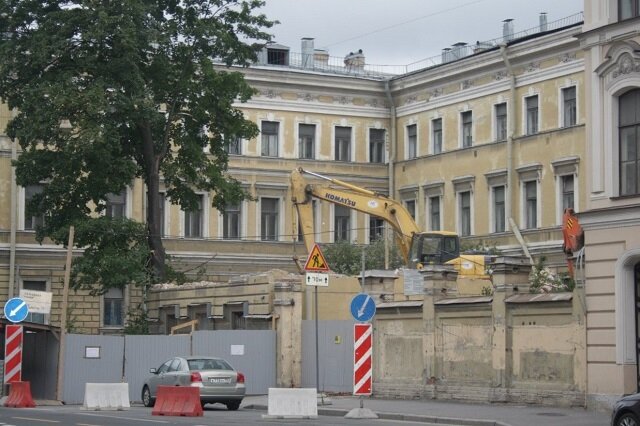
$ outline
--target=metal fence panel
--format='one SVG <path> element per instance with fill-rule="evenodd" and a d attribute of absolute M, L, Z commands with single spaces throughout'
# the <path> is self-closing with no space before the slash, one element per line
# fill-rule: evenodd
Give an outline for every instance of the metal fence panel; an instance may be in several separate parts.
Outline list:
<path fill-rule="evenodd" d="M 129 385 L 129 397 L 131 401 L 141 401 L 142 386 L 145 379 L 150 374 L 149 369 L 153 367 L 158 368 L 163 362 L 172 357 L 190 355 L 190 335 L 126 335 L 124 347 L 125 355 L 125 368 L 124 379 Z"/>
<path fill-rule="evenodd" d="M 354 321 L 318 321 L 319 367 L 319 391 L 342 392 L 353 392 L 353 329 Z M 316 387 L 316 377 L 315 320 L 304 320 L 302 326 L 302 387 Z"/>
<path fill-rule="evenodd" d="M 123 370 L 124 336 L 104 336 L 67 334 L 66 339 L 64 366 L 63 401 L 68 404 L 80 403 L 84 402 L 84 395 L 85 383 L 116 383 L 122 381 Z M 86 358 L 87 348 L 99 348 L 99 358 Z M 94 350 L 88 349 L 91 355 L 95 354 Z"/>
<path fill-rule="evenodd" d="M 226 359 L 232 366 L 245 375 L 246 379 L 246 391 L 248 395 L 259 395 L 268 393 L 268 387 L 276 387 L 276 332 L 271 330 L 218 330 L 214 331 L 195 331 L 192 336 L 193 355 L 214 356 Z"/>
<path fill-rule="evenodd" d="M 25 332 L 24 335 L 22 371 L 23 373 L 22 380 L 29 381 L 33 398 L 38 399 L 47 399 L 52 400 L 56 399 L 57 373 L 59 346 L 58 340 L 49 332 L 41 332 L 29 333 Z"/>

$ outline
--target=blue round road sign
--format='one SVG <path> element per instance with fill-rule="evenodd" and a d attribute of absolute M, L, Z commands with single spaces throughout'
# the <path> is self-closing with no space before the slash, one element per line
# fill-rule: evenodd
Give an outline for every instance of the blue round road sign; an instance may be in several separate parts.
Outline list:
<path fill-rule="evenodd" d="M 375 302 L 371 296 L 365 293 L 361 293 L 353 297 L 351 304 L 351 313 L 354 318 L 358 321 L 365 322 L 371 320 L 375 313 L 376 309 Z"/>
<path fill-rule="evenodd" d="M 27 304 L 24 300 L 18 297 L 7 300 L 4 306 L 4 314 L 6 318 L 10 321 L 14 323 L 18 323 L 23 321 L 27 316 L 29 312 Z"/>

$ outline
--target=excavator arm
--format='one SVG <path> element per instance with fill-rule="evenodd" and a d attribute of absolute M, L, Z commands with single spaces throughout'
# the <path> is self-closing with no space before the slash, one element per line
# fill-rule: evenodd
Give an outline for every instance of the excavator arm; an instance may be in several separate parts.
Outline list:
<path fill-rule="evenodd" d="M 421 232 L 409 212 L 399 203 L 382 194 L 367 190 L 345 182 L 298 168 L 291 173 L 292 202 L 296 207 L 307 251 L 311 252 L 315 243 L 314 234 L 312 199 L 316 198 L 340 205 L 380 218 L 389 224 L 394 230 L 399 247 L 406 263 L 408 263 L 412 242 L 414 235 Z M 305 174 L 330 182 L 327 184 L 319 184 L 311 183 L 305 178 Z"/>

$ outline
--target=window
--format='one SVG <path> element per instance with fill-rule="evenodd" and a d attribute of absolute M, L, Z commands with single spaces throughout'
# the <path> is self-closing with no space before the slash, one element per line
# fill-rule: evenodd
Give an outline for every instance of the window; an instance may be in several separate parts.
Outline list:
<path fill-rule="evenodd" d="M 23 280 L 22 287 L 24 290 L 47 291 L 47 280 Z M 24 321 L 42 324 L 47 324 L 45 314 L 41 313 L 29 313 Z"/>
<path fill-rule="evenodd" d="M 407 159 L 416 158 L 417 154 L 417 127 L 416 123 L 411 125 L 407 126 L 407 145 L 408 149 L 407 154 Z"/>
<path fill-rule="evenodd" d="M 507 103 L 501 103 L 496 105 L 495 106 L 495 131 L 497 141 L 503 141 L 507 139 Z"/>
<path fill-rule="evenodd" d="M 462 124 L 461 128 L 462 142 L 462 147 L 465 148 L 473 146 L 472 129 L 472 123 L 473 125 L 472 116 L 472 111 L 466 111 L 461 114 L 461 120 Z"/>
<path fill-rule="evenodd" d="M 576 86 L 571 87 L 562 89 L 562 127 L 568 127 L 575 126 L 577 122 L 577 115 L 576 92 Z"/>
<path fill-rule="evenodd" d="M 289 51 L 285 49 L 267 49 L 267 63 L 273 65 L 289 65 Z"/>
<path fill-rule="evenodd" d="M 299 140 L 299 158 L 304 159 L 312 159 L 316 156 L 314 154 L 315 146 L 315 136 L 316 126 L 308 124 L 299 124 L 298 134 Z"/>
<path fill-rule="evenodd" d="M 505 186 L 496 186 L 492 187 L 493 209 L 492 213 L 493 219 L 493 224 L 492 228 L 493 232 L 503 232 L 506 230 L 505 205 Z"/>
<path fill-rule="evenodd" d="M 225 210 L 223 214 L 223 239 L 240 239 L 241 235 L 240 231 L 241 221 L 241 210 L 239 205 L 235 204 L 236 205 L 228 205 Z"/>
<path fill-rule="evenodd" d="M 126 217 L 126 191 L 122 191 L 122 192 L 118 194 L 112 193 L 107 194 L 106 198 L 105 209 L 105 216 L 112 218 L 122 218 Z"/>
<path fill-rule="evenodd" d="M 385 129 L 370 129 L 369 133 L 370 163 L 384 163 L 385 157 Z"/>
<path fill-rule="evenodd" d="M 416 220 L 416 201 L 414 200 L 404 200 L 404 205 L 407 210 L 413 219 Z"/>
<path fill-rule="evenodd" d="M 278 223 L 279 225 L 279 199 L 275 198 L 265 198 L 261 198 L 261 240 L 266 241 L 277 241 L 279 236 Z"/>
<path fill-rule="evenodd" d="M 278 157 L 279 122 L 263 121 L 261 124 L 261 155 L 269 157 Z"/>
<path fill-rule="evenodd" d="M 25 189 L 25 223 L 24 230 L 35 230 L 39 226 L 44 226 L 44 215 L 35 216 L 33 212 L 33 208 L 29 205 L 35 196 L 40 194 L 43 192 L 44 186 L 42 185 L 28 185 Z"/>
<path fill-rule="evenodd" d="M 460 236 L 467 236 L 471 235 L 471 191 L 465 191 L 458 194 L 459 198 L 459 212 Z"/>
<path fill-rule="evenodd" d="M 123 313 L 123 307 L 124 303 L 123 290 L 118 288 L 111 288 L 103 295 L 103 304 L 104 308 L 103 315 L 103 326 L 122 326 L 124 318 Z"/>
<path fill-rule="evenodd" d="M 344 127 L 337 126 L 335 129 L 335 161 L 350 161 L 351 130 L 351 127 Z"/>
<path fill-rule="evenodd" d="M 442 152 L 443 147 L 442 143 L 443 139 L 442 130 L 442 119 L 441 118 L 432 120 L 432 154 L 438 154 Z"/>
<path fill-rule="evenodd" d="M 195 238 L 202 237 L 203 215 L 203 201 L 202 203 L 203 196 L 198 194 L 197 205 L 195 210 L 188 211 L 184 211 L 184 236 L 188 238 Z"/>
<path fill-rule="evenodd" d="M 441 206 L 440 208 L 441 201 L 441 197 L 437 196 L 429 197 L 429 219 L 430 229 L 434 231 L 441 231 Z"/>
<path fill-rule="evenodd" d="M 618 0 L 618 10 L 619 20 L 623 20 L 632 18 L 640 15 L 640 0 Z"/>
<path fill-rule="evenodd" d="M 234 136 L 235 137 L 229 137 L 229 138 L 225 140 L 225 143 L 224 148 L 227 153 L 231 155 L 241 155 L 242 153 L 242 139 Z"/>
<path fill-rule="evenodd" d="M 166 203 L 166 193 L 162 192 L 160 193 L 159 194 L 159 213 L 160 225 L 159 223 L 161 237 L 166 237 L 167 235 L 167 230 L 165 229 L 166 217 L 165 205 Z"/>
<path fill-rule="evenodd" d="M 635 89 L 621 96 L 619 100 L 619 145 L 620 195 L 640 195 L 640 89 Z"/>
<path fill-rule="evenodd" d="M 524 182 L 524 186 L 525 216 L 525 229 L 533 229 L 537 227 L 537 208 L 538 204 L 537 197 L 537 181 L 530 181 Z"/>
<path fill-rule="evenodd" d="M 384 234 L 384 222 L 381 218 L 374 216 L 369 216 L 369 241 L 372 242 L 382 239 Z"/>
<path fill-rule="evenodd" d="M 334 212 L 335 221 L 334 238 L 334 242 L 343 241 L 350 241 L 350 210 L 347 206 L 335 205 Z"/>
<path fill-rule="evenodd" d="M 565 175 L 560 177 L 561 178 L 562 200 L 562 213 L 568 208 L 574 209 L 574 175 Z"/>
<path fill-rule="evenodd" d="M 538 96 L 536 95 L 525 98 L 526 112 L 526 134 L 530 135 L 538 133 L 538 116 L 539 112 L 538 103 Z"/>

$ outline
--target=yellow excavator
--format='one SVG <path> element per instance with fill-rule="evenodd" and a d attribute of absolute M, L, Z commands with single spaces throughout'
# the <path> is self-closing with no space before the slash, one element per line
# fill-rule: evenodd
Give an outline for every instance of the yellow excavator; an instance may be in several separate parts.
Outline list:
<path fill-rule="evenodd" d="M 310 253 L 315 244 L 312 198 L 323 200 L 381 218 L 390 225 L 395 234 L 396 240 L 407 267 L 414 269 L 422 269 L 426 265 L 437 265 L 450 264 L 454 266 L 460 275 L 472 276 L 480 278 L 486 278 L 484 267 L 484 255 L 460 255 L 460 244 L 458 235 L 454 232 L 438 231 L 422 232 L 411 215 L 402 204 L 383 194 L 368 190 L 349 183 L 299 168 L 291 173 L 292 202 L 297 208 L 299 222 L 307 251 Z M 311 184 L 304 175 L 309 175 L 327 182 L 328 184 Z"/>

